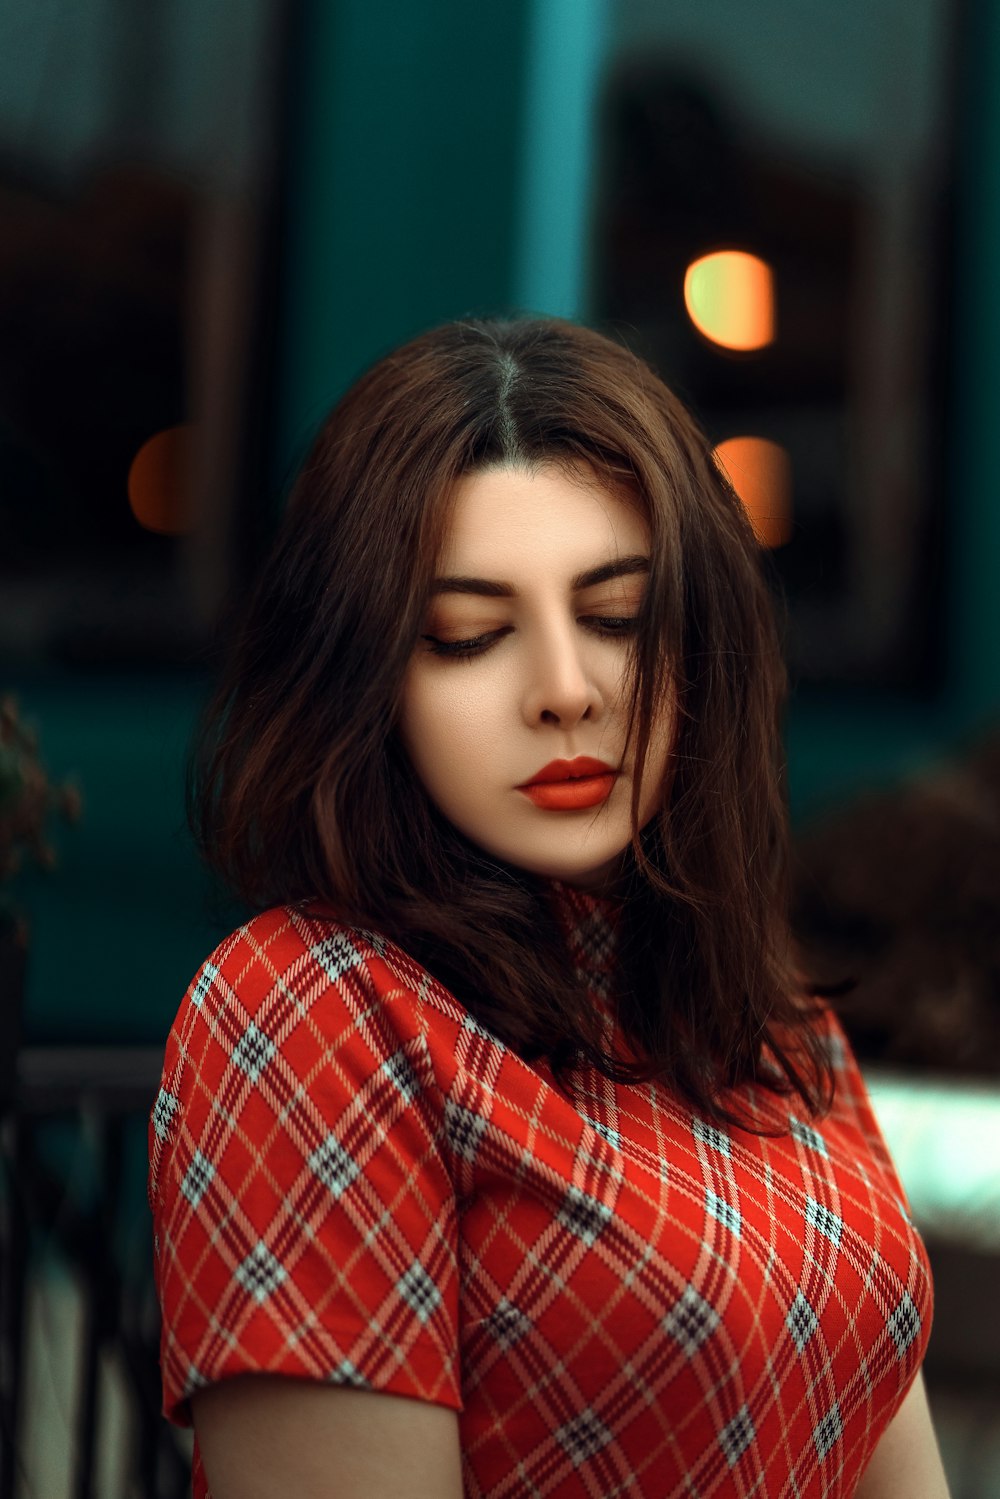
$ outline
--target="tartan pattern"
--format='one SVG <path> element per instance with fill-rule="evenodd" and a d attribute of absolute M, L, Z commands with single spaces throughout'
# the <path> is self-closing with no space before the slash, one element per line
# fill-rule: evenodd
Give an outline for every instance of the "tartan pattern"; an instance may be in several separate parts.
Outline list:
<path fill-rule="evenodd" d="M 699 1293 L 693 1286 L 688 1285 L 674 1307 L 664 1320 L 663 1327 L 678 1343 L 690 1357 L 717 1328 L 720 1321 L 719 1314 Z"/>
<path fill-rule="evenodd" d="M 719 1442 L 725 1454 L 729 1467 L 734 1467 L 739 1459 L 755 1439 L 755 1429 L 748 1407 L 744 1404 L 736 1414 L 724 1428 L 719 1437 Z"/>
<path fill-rule="evenodd" d="M 825 1143 L 819 1132 L 792 1115 L 789 1122 L 790 1133 L 800 1142 L 823 1155 L 827 1154 Z"/>
<path fill-rule="evenodd" d="M 235 1268 L 233 1275 L 249 1296 L 260 1305 L 276 1292 L 288 1276 L 284 1267 L 261 1240 L 254 1247 L 251 1253 Z"/>
<path fill-rule="evenodd" d="M 807 1299 L 798 1291 L 786 1318 L 786 1326 L 795 1344 L 797 1351 L 801 1354 L 819 1326 L 819 1320 Z"/>
<path fill-rule="evenodd" d="M 467 1499 L 630 1495 L 637 1499 L 743 1499 L 751 1494 L 846 1499 L 920 1366 L 932 1319 L 929 1268 L 850 1051 L 832 1015 L 826 1021 L 838 1092 L 830 1115 L 804 1124 L 788 1099 L 749 1089 L 744 1098 L 773 1138 L 708 1124 L 657 1084 L 618 1085 L 581 1066 L 567 1101 L 544 1062 L 526 1063 L 489 1033 L 443 987 L 383 936 L 340 927 L 331 911 L 317 904 L 269 910 L 230 935 L 194 979 L 171 1031 L 149 1134 L 165 1414 L 186 1425 L 194 1390 L 245 1370 L 278 1372 L 437 1402 L 458 1411 Z M 571 960 L 605 1017 L 608 1040 L 629 1057 L 614 1018 L 616 911 L 612 903 L 554 883 L 550 891 Z M 196 1447 L 194 1495 L 208 1494 Z"/>
<path fill-rule="evenodd" d="M 818 1454 L 822 1459 L 843 1436 L 843 1428 L 838 1405 L 835 1403 L 814 1429 L 814 1438 Z"/>
<path fill-rule="evenodd" d="M 889 1318 L 887 1326 L 901 1358 L 921 1332 L 921 1320 L 919 1312 L 908 1292 L 904 1292 L 902 1299 Z"/>
<path fill-rule="evenodd" d="M 151 1127 L 158 1140 L 162 1142 L 166 1141 L 169 1137 L 172 1118 L 180 1105 L 179 1100 L 161 1086 L 153 1108 L 151 1118 Z"/>

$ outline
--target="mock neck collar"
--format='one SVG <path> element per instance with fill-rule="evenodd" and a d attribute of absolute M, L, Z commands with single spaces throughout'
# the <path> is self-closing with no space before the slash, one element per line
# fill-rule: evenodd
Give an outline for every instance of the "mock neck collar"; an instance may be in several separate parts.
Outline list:
<path fill-rule="evenodd" d="M 556 880 L 548 880 L 546 889 L 575 971 L 588 987 L 606 1000 L 610 999 L 618 963 L 622 908 L 622 899 L 593 893 Z"/>

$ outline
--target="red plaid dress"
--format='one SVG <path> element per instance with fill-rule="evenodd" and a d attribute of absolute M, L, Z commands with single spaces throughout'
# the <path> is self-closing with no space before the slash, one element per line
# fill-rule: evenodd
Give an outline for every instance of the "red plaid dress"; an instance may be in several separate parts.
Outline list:
<path fill-rule="evenodd" d="M 186 1425 L 192 1391 L 243 1371 L 282 1373 L 439 1403 L 458 1411 L 467 1499 L 756 1496 L 849 1496 L 919 1368 L 930 1328 L 929 1266 L 852 1056 L 833 1017 L 827 1025 L 838 1090 L 830 1115 L 807 1122 L 800 1104 L 762 1093 L 749 1098 L 762 1123 L 784 1125 L 780 1139 L 712 1126 L 656 1084 L 621 1086 L 586 1068 L 569 1103 L 544 1063 L 527 1064 L 478 1024 L 447 990 L 383 936 L 340 926 L 321 906 L 268 910 L 225 940 L 193 981 L 171 1032 L 150 1132 L 156 1271 L 163 1316 L 162 1361 L 165 1415 Z M 551 887 L 570 951 L 612 1033 L 615 918 L 612 904 L 557 884 Z M 196 1449 L 194 1495 L 208 1494 Z"/>

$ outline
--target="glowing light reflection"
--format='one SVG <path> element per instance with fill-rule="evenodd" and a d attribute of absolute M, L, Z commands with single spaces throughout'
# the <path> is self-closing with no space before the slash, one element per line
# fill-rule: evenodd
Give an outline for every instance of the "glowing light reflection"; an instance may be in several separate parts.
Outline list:
<path fill-rule="evenodd" d="M 195 428 L 190 424 L 182 424 L 159 432 L 145 442 L 134 457 L 128 474 L 127 487 L 129 502 L 136 520 L 146 529 L 163 535 L 179 535 L 191 530 L 190 481 Z"/>
<path fill-rule="evenodd" d="M 705 337 L 724 348 L 741 351 L 761 349 L 774 341 L 776 324 L 774 278 L 772 268 L 759 257 L 744 251 L 729 250 L 716 252 L 699 258 L 688 267 L 684 282 L 685 306 L 694 324 Z"/>
<path fill-rule="evenodd" d="M 758 538 L 763 546 L 774 549 L 786 543 L 792 535 L 792 466 L 788 452 L 775 442 L 757 436 L 734 436 L 718 444 L 714 451 L 715 460 L 723 470 L 745 507 Z"/>

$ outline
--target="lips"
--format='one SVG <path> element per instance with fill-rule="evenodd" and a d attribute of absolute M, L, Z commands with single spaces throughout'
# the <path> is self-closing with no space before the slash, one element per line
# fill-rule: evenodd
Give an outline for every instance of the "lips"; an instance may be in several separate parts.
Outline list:
<path fill-rule="evenodd" d="M 614 775 L 614 768 L 593 757 L 581 756 L 569 761 L 556 759 L 549 763 L 519 789 L 534 785 L 568 781 L 588 777 Z"/>
<path fill-rule="evenodd" d="M 589 757 L 578 757 L 571 761 L 556 760 L 543 767 L 532 780 L 517 788 L 539 808 L 552 811 L 571 811 L 582 810 L 596 806 L 607 799 L 613 788 L 617 772 L 603 762 Z"/>

